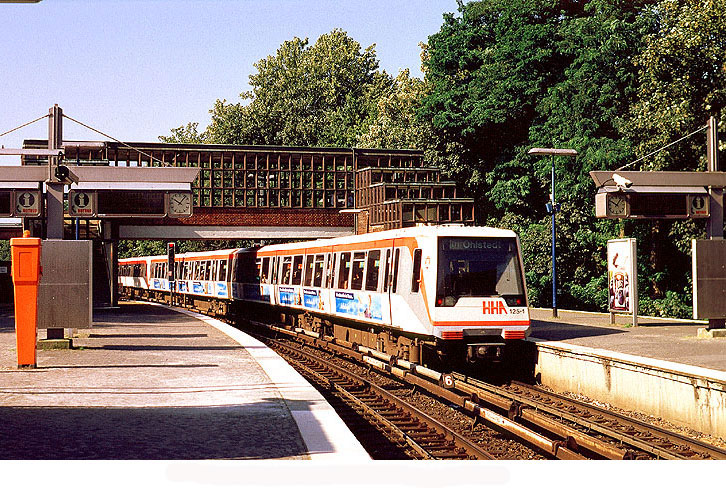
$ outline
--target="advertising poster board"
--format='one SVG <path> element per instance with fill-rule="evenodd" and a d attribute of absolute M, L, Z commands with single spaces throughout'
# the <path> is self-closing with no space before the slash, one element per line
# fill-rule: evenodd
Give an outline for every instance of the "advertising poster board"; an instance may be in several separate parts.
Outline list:
<path fill-rule="evenodd" d="M 637 246 L 636 239 L 632 238 L 609 240 L 607 244 L 608 286 L 609 291 L 608 298 L 608 308 L 611 313 L 611 321 L 613 321 L 615 313 L 633 314 L 633 326 L 637 325 L 637 258 L 636 254 Z"/>

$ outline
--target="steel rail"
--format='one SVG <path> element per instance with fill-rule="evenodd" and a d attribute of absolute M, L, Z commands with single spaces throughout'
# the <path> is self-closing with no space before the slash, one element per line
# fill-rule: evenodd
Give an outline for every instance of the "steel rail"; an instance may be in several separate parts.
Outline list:
<path fill-rule="evenodd" d="M 582 413 L 589 412 L 603 419 L 614 421 L 622 426 L 629 426 L 631 433 L 609 427 L 592 417 L 588 418 L 551 405 L 543 401 L 538 401 L 529 396 L 523 395 L 476 380 L 455 372 L 456 388 L 476 392 L 482 390 L 489 395 L 493 394 L 520 404 L 519 410 L 523 417 L 530 417 L 540 411 L 576 424 L 663 459 L 691 459 L 700 451 L 715 459 L 726 459 L 726 452 L 715 447 L 652 425 L 560 395 L 524 383 L 512 382 L 517 386 L 577 408 Z M 604 453 L 599 449 L 611 447 L 618 451 L 623 450 L 592 437 L 594 446 L 587 448 L 606 457 L 618 456 L 616 451 L 609 455 Z M 693 449 L 690 454 L 670 449 L 652 442 L 653 437 L 668 440 L 671 446 L 687 446 Z M 614 459 L 632 459 L 633 453 L 625 452 L 622 456 Z M 585 447 L 585 443 L 579 440 L 577 442 Z M 650 441 L 644 436 L 652 436 Z M 568 430 L 574 430 L 563 425 Z"/>
<path fill-rule="evenodd" d="M 445 453 L 443 458 L 439 447 L 439 452 L 426 448 L 392 421 L 387 419 L 384 414 L 369 408 L 370 402 L 363 401 L 360 396 L 351 393 L 339 383 L 318 372 L 313 375 L 326 386 L 339 392 L 359 406 L 366 407 L 366 412 L 375 417 L 377 421 L 394 432 L 417 452 L 423 456 L 431 459 L 463 459 L 469 457 L 476 459 L 496 459 L 492 455 L 467 439 L 396 396 L 388 392 L 383 388 L 348 371 L 344 370 L 330 362 L 312 354 L 279 342 L 275 340 L 269 339 L 275 344 L 289 351 L 293 351 L 298 355 L 306 357 L 335 375 L 369 389 L 372 393 L 394 406 L 399 407 L 411 414 L 412 418 L 417 418 L 421 421 L 421 425 L 429 427 L 443 436 L 443 439 L 460 448 L 464 452 L 460 453 L 454 450 Z M 315 370 L 298 361 L 294 363 L 312 374 Z"/>
<path fill-rule="evenodd" d="M 593 405 L 569 398 L 563 395 L 546 391 L 538 387 L 514 381 L 513 384 L 552 398 L 556 398 L 564 402 L 573 403 L 600 416 L 618 419 L 623 423 L 631 426 L 641 433 L 649 433 L 654 436 L 668 440 L 673 444 L 677 446 L 689 446 L 697 453 L 706 454 L 716 460 L 726 460 L 726 450 L 717 447 L 699 440 L 682 435 L 664 428 L 659 427 L 649 423 L 638 420 L 629 416 L 612 412 Z"/>

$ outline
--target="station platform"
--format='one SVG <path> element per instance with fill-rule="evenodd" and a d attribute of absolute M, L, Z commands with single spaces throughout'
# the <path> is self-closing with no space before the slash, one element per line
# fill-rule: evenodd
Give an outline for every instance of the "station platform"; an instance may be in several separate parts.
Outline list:
<path fill-rule="evenodd" d="M 706 327 L 708 323 L 704 321 L 643 317 L 638 317 L 638 327 L 630 326 L 632 316 L 616 315 L 616 325 L 610 324 L 610 314 L 563 310 L 558 310 L 558 318 L 553 318 L 551 309 L 539 308 L 530 308 L 531 327 L 530 338 L 551 341 L 557 341 L 589 348 L 606 350 L 620 353 L 726 372 L 726 338 L 697 338 L 698 329 Z"/>
<path fill-rule="evenodd" d="M 256 460 L 311 460 L 357 463 L 371 459 L 323 397 L 277 355 L 255 339 L 213 318 L 153 304 L 128 302 L 117 308 L 94 312 L 94 327 L 73 340 L 73 349 L 38 351 L 37 369 L 17 369 L 12 306 L 0 312 L 0 354 L 0 459 L 78 460 L 83 459 L 120 460 L 233 459 Z"/>
<path fill-rule="evenodd" d="M 530 313 L 532 327 L 529 339 L 535 350 L 534 374 L 537 381 L 558 392 L 576 393 L 624 409 L 642 413 L 719 438 L 719 444 L 726 442 L 726 337 L 700 338 L 697 330 L 706 326 L 706 322 L 646 317 L 639 317 L 637 327 L 630 325 L 631 317 L 616 316 L 616 324 L 611 326 L 609 313 L 594 313 L 560 310 L 557 318 L 553 318 L 551 309 L 531 308 Z"/>

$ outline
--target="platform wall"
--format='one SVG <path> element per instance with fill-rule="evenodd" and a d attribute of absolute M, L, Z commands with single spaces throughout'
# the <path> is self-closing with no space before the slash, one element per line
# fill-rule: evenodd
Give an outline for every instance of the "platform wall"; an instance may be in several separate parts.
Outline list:
<path fill-rule="evenodd" d="M 535 373 L 540 382 L 558 392 L 575 392 L 622 409 L 643 412 L 706 433 L 726 438 L 726 373 L 718 371 L 617 353 L 560 343 L 533 340 L 537 347 L 537 357 Z"/>

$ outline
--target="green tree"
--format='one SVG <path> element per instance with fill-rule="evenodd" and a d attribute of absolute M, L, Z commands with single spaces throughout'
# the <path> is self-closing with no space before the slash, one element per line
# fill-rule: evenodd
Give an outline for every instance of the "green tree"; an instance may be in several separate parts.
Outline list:
<path fill-rule="evenodd" d="M 652 11 L 658 30 L 645 37 L 646 47 L 634 60 L 639 69 L 639 100 L 633 106 L 625 128 L 627 134 L 636 142 L 637 156 L 643 156 L 664 146 L 703 126 L 711 115 L 720 116 L 722 125 L 726 120 L 723 110 L 726 104 L 726 0 L 662 0 Z M 653 155 L 639 163 L 636 169 L 647 170 L 705 170 L 704 136 L 696 136 Z"/>
<path fill-rule="evenodd" d="M 376 113 L 378 97 L 393 90 L 393 80 L 384 72 L 379 71 L 374 46 L 363 49 L 360 44 L 341 30 L 337 29 L 323 35 L 311 46 L 306 38 L 284 41 L 275 54 L 259 61 L 254 65 L 258 72 L 250 76 L 251 91 L 240 94 L 246 103 L 229 104 L 218 100 L 212 110 L 212 122 L 206 132 L 210 142 L 220 143 L 317 146 L 354 146 Z"/>
<path fill-rule="evenodd" d="M 376 102 L 377 109 L 366 130 L 358 139 L 356 146 L 374 148 L 405 148 L 422 149 L 427 147 L 432 137 L 430 125 L 416 117 L 416 113 L 426 92 L 426 87 L 423 81 L 410 75 L 409 70 L 402 70 L 394 80 L 392 90 L 379 97 Z"/>
<path fill-rule="evenodd" d="M 198 123 L 194 122 L 190 122 L 185 125 L 172 129 L 170 136 L 160 136 L 159 141 L 167 143 L 177 143 L 200 144 L 206 143 L 208 138 L 207 134 L 205 132 L 201 133 L 198 132 Z"/>
<path fill-rule="evenodd" d="M 602 308 L 605 304 L 603 289 L 605 242 L 619 233 L 618 223 L 595 220 L 592 205 L 595 189 L 588 174 L 589 170 L 615 168 L 633 156 L 631 142 L 621 134 L 622 119 L 637 96 L 637 70 L 632 60 L 643 48 L 643 35 L 654 30 L 645 2 L 623 2 L 615 0 L 572 2 L 488 0 L 459 5 L 459 16 L 446 15 L 440 32 L 430 36 L 424 65 L 430 92 L 424 98 L 419 116 L 432 121 L 436 149 L 443 157 L 444 167 L 460 182 L 471 189 L 480 201 L 480 214 L 492 225 L 516 228 L 522 238 L 531 297 L 535 304 L 548 305 L 550 287 L 549 220 L 544 204 L 549 200 L 551 158 L 527 156 L 530 147 L 570 147 L 581 153 L 576 160 L 556 158 L 556 200 L 563 205 L 557 219 L 558 276 L 561 286 L 560 301 L 565 307 Z"/>

